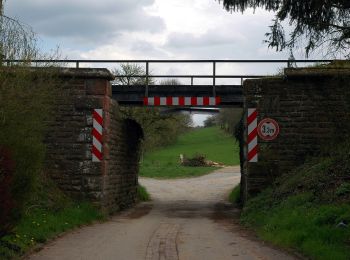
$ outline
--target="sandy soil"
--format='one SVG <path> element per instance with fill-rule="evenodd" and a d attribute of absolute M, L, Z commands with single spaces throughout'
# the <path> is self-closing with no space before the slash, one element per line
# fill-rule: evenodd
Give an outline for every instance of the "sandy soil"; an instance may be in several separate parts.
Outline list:
<path fill-rule="evenodd" d="M 97 224 L 74 231 L 48 244 L 39 252 L 28 258 L 33 260 L 40 259 L 107 259 L 133 260 L 144 259 L 151 260 L 155 259 L 160 260 L 166 259 L 197 260 L 213 259 L 217 260 L 234 259 L 295 259 L 295 257 L 263 244 L 238 225 L 238 211 L 227 202 L 228 193 L 235 185 L 239 183 L 240 175 L 238 167 L 227 167 L 205 176 L 195 178 L 171 180 L 158 180 L 141 178 L 140 183 L 146 186 L 152 197 L 152 202 L 140 204 L 136 207 L 115 216 L 109 221 L 101 224 Z"/>

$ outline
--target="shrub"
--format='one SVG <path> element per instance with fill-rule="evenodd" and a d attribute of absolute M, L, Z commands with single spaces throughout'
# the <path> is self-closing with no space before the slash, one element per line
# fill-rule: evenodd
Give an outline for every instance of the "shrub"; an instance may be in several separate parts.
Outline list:
<path fill-rule="evenodd" d="M 240 188 L 240 184 L 237 185 L 237 186 L 233 188 L 233 189 L 229 195 L 229 201 L 234 204 L 239 205 L 241 205 Z"/>
<path fill-rule="evenodd" d="M 145 187 L 139 184 L 137 188 L 137 197 L 139 201 L 148 201 L 150 200 L 150 196 Z"/>
<path fill-rule="evenodd" d="M 336 191 L 336 195 L 339 196 L 343 196 L 349 194 L 350 194 L 350 183 L 346 182 L 348 183 L 345 183 L 341 184 L 337 190 Z"/>
<path fill-rule="evenodd" d="M 2 165 L 2 190 L 4 197 L 1 194 L 1 199 L 4 205 L 8 205 L 15 204 L 15 207 L 6 206 L 6 212 L 1 211 L 4 216 L 4 221 L 10 221 L 5 215 L 10 214 L 12 223 L 20 217 L 24 205 L 29 198 L 33 186 L 42 170 L 45 151 L 45 147 L 43 142 L 47 118 L 50 112 L 51 105 L 55 96 L 56 82 L 54 70 L 46 64 L 36 69 L 31 68 L 31 59 L 43 59 L 45 55 L 41 55 L 37 45 L 37 40 L 35 34 L 30 27 L 12 18 L 5 16 L 1 16 L 0 23 L 1 34 L 0 41 L 0 147 L 6 147 L 10 149 L 11 153 L 11 161 L 17 166 L 11 170 L 8 166 L 8 152 L 4 152 L 2 155 L 4 161 Z M 10 59 L 23 60 L 20 62 L 9 62 L 3 63 L 3 58 Z"/>
<path fill-rule="evenodd" d="M 11 155 L 10 150 L 0 146 L 0 238 L 4 235 L 9 231 L 10 227 L 11 213 L 14 207 L 14 203 L 13 198 L 11 192 L 11 185 L 13 180 L 14 168 L 14 163 Z"/>
<path fill-rule="evenodd" d="M 12 175 L 10 189 L 11 196 L 15 202 L 16 206 L 11 213 L 13 222 L 19 218 L 23 209 L 24 204 L 29 197 L 33 186 L 39 177 L 42 171 L 45 152 L 45 146 L 43 142 L 46 129 L 46 124 L 51 108 L 51 106 L 55 93 L 54 89 L 55 79 L 52 73 L 47 70 L 38 70 L 34 71 L 30 69 L 13 67 L 9 68 L 2 68 L 0 76 L 0 146 L 10 148 L 13 160 L 16 166 Z"/>

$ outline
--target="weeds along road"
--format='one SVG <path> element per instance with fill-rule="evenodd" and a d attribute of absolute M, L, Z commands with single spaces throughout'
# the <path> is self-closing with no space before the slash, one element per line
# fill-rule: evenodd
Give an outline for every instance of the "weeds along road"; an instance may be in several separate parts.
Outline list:
<path fill-rule="evenodd" d="M 74 231 L 46 245 L 43 250 L 31 256 L 30 259 L 63 259 L 67 260 L 88 259 L 105 259 L 136 260 L 141 259 L 153 260 L 173 259 L 190 260 L 253 259 L 295 259 L 295 258 L 263 244 L 241 229 L 237 223 L 238 219 L 238 212 L 227 202 L 227 197 L 230 191 L 240 181 L 239 167 L 226 167 L 211 174 L 195 178 L 171 180 L 160 180 L 141 178 L 139 182 L 147 188 L 152 197 L 152 202 L 142 203 L 137 206 L 114 217 L 109 221 L 101 224 L 97 224 Z"/>

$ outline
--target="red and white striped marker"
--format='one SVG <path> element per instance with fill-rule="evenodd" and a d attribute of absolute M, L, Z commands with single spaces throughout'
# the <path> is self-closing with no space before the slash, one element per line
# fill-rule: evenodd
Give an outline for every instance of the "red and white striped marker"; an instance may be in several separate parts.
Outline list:
<path fill-rule="evenodd" d="M 248 154 L 247 158 L 248 162 L 258 162 L 258 151 L 257 122 L 257 110 L 254 108 L 248 108 L 248 116 L 247 120 L 248 128 L 248 136 L 247 140 L 248 146 Z"/>
<path fill-rule="evenodd" d="M 162 97 L 156 96 L 154 97 L 144 97 L 144 105 L 147 106 L 213 106 L 218 105 L 222 102 L 220 97 Z"/>
<path fill-rule="evenodd" d="M 94 109 L 93 114 L 93 127 L 92 134 L 93 138 L 92 155 L 92 161 L 95 162 L 101 162 L 102 158 L 103 158 L 102 151 L 102 143 L 103 123 L 103 110 L 101 109 Z"/>

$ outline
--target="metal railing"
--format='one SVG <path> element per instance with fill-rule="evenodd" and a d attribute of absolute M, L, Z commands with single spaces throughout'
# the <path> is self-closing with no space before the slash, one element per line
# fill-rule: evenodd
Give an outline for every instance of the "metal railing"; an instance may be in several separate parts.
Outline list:
<path fill-rule="evenodd" d="M 244 79 L 253 78 L 260 78 L 268 76 L 266 75 L 256 75 L 252 74 L 240 75 L 217 75 L 217 64 L 259 64 L 263 63 L 274 64 L 285 64 L 287 68 L 295 64 L 301 63 L 305 63 L 309 64 L 314 63 L 327 63 L 333 60 L 318 59 L 308 60 L 290 60 L 286 59 L 278 60 L 246 60 L 242 59 L 232 60 L 156 60 L 158 59 L 150 60 L 107 60 L 103 59 L 99 60 L 85 59 L 87 60 L 77 59 L 63 59 L 61 60 L 31 60 L 30 63 L 37 65 L 41 63 L 48 64 L 52 63 L 55 64 L 75 64 L 75 68 L 81 68 L 80 64 L 124 64 L 128 63 L 137 64 L 143 64 L 145 67 L 145 75 L 117 75 L 118 77 L 131 78 L 145 78 L 145 96 L 148 97 L 150 78 L 185 78 L 190 79 L 192 85 L 194 85 L 194 79 L 199 78 L 207 78 L 212 79 L 213 93 L 214 97 L 216 94 L 216 79 L 240 79 L 242 84 Z M 184 63 L 183 64 L 212 64 L 212 74 L 204 75 L 156 75 L 150 74 L 150 64 L 159 64 L 161 63 L 174 64 Z M 9 66 L 18 63 L 26 62 L 28 65 L 28 61 L 18 60 L 3 60 L 3 63 Z"/>

